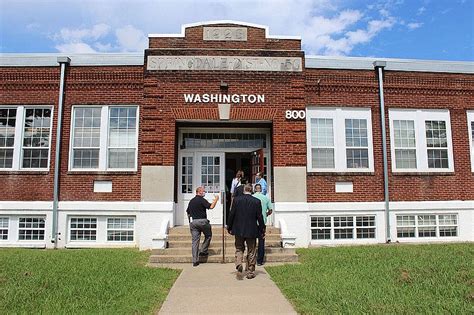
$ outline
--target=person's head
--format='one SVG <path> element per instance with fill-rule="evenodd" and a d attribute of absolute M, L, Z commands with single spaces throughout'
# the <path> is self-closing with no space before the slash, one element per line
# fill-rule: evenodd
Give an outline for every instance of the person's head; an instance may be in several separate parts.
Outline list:
<path fill-rule="evenodd" d="M 196 195 L 198 195 L 204 197 L 205 195 L 205 191 L 204 187 L 200 186 L 196 188 Z"/>
<path fill-rule="evenodd" d="M 263 172 L 258 172 L 256 175 L 256 177 L 260 179 L 261 178 L 263 178 Z"/>
<path fill-rule="evenodd" d="M 251 194 L 253 189 L 252 185 L 250 184 L 245 184 L 244 189 L 244 193 L 247 194 Z"/>
<path fill-rule="evenodd" d="M 255 190 L 255 192 L 262 192 L 262 188 L 260 184 L 256 184 L 254 188 Z"/>
<path fill-rule="evenodd" d="M 242 177 L 240 181 L 242 185 L 244 185 L 248 183 L 248 179 L 246 177 Z"/>
<path fill-rule="evenodd" d="M 244 176 L 244 172 L 242 170 L 238 170 L 235 177 L 240 179 L 241 178 Z"/>

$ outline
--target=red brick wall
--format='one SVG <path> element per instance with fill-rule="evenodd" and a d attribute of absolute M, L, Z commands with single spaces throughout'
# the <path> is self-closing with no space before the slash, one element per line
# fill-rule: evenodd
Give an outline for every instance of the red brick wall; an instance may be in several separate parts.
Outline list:
<path fill-rule="evenodd" d="M 51 147 L 54 148 L 56 144 L 55 137 L 56 139 L 57 114 L 56 105 L 58 100 L 60 71 L 58 67 L 12 68 L 2 67 L 0 70 L 0 80 L 1 84 L 0 91 L 0 104 L 7 105 L 43 105 L 54 106 Z M 53 199 L 53 176 L 54 162 L 55 158 L 53 149 L 51 153 L 50 171 L 40 172 L 18 172 L 0 171 L 0 200 L 12 200 L 48 201 Z"/>
<path fill-rule="evenodd" d="M 139 66 L 93 67 L 68 67 L 64 112 L 61 159 L 60 200 L 140 201 L 141 165 L 176 165 L 176 120 L 205 120 L 218 121 L 217 104 L 192 104 L 184 102 L 183 93 L 220 94 L 220 81 L 227 82 L 229 94 L 265 94 L 265 104 L 232 104 L 231 119 L 251 123 L 255 120 L 272 122 L 272 166 L 306 166 L 306 121 L 293 121 L 285 119 L 285 110 L 304 110 L 306 106 L 353 107 L 371 108 L 374 157 L 374 172 L 370 174 L 353 173 L 349 174 L 309 173 L 307 177 L 308 202 L 357 201 L 383 201 L 383 166 L 377 77 L 375 71 L 350 70 L 307 69 L 303 72 L 191 71 L 149 71 Z M 390 172 L 390 198 L 394 201 L 437 200 L 474 200 L 474 179 L 471 170 L 466 110 L 474 108 L 474 80 L 472 75 L 386 71 L 385 82 L 386 123 L 388 127 L 388 108 L 450 108 L 455 174 L 436 174 L 394 175 Z M 71 112 L 73 105 L 119 105 L 123 104 L 138 105 L 140 109 L 140 121 L 138 171 L 122 173 L 98 172 L 81 173 L 68 171 Z M 202 27 L 187 28 L 186 38 L 151 38 L 146 55 L 216 55 L 277 56 L 304 57 L 299 40 L 265 40 L 264 29 L 248 28 L 248 42 L 202 42 Z M 57 105 L 59 85 L 59 71 L 59 67 L 0 68 L 2 87 L 0 104 L 40 104 Z M 50 172 L 0 172 L 0 200 L 52 200 L 54 162 L 57 114 L 55 108 L 52 135 Z M 93 193 L 93 180 L 112 180 L 114 193 Z M 354 185 L 354 193 L 335 193 L 336 181 L 351 181 Z M 390 171 L 390 137 L 387 131 L 389 162 Z M 172 50 L 177 48 L 187 48 L 187 50 Z"/>
<path fill-rule="evenodd" d="M 474 109 L 474 79 L 473 75 L 409 72 L 396 72 L 386 71 L 384 85 L 386 114 L 388 163 L 391 201 L 446 200 L 474 200 L 474 177 L 471 171 L 468 130 L 465 110 Z M 308 202 L 355 201 L 384 201 L 382 145 L 378 91 L 378 81 L 375 71 L 326 70 L 306 69 L 307 104 L 317 106 L 346 107 L 371 107 L 374 154 L 374 173 L 369 175 L 309 173 L 307 178 Z M 390 142 L 388 108 L 450 109 L 455 171 L 454 174 L 414 174 L 408 175 L 392 174 L 391 169 Z M 335 184 L 339 181 L 353 181 L 354 193 L 335 193 Z M 320 84 L 316 84 L 319 78 Z"/>
<path fill-rule="evenodd" d="M 127 104 L 141 106 L 143 93 L 143 67 L 123 67 L 69 67 L 66 78 L 66 84 L 65 103 L 63 109 L 63 128 L 61 152 L 60 199 L 64 201 L 84 200 L 88 201 L 115 200 L 140 201 L 140 153 L 137 172 L 114 173 L 106 172 L 68 172 L 71 117 L 72 105 L 116 105 Z M 53 185 L 58 96 L 60 71 L 59 66 L 44 68 L 1 68 L 3 86 L 0 103 L 14 105 L 43 104 L 52 105 L 54 109 L 53 126 L 52 133 L 50 170 L 45 172 L 0 172 L 0 200 L 47 201 L 53 199 Z M 112 180 L 113 186 L 113 193 L 93 193 L 93 180 Z"/>

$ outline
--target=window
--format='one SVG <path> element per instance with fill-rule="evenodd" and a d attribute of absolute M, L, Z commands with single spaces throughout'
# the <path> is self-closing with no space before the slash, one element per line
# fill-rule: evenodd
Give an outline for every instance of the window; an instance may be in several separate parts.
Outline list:
<path fill-rule="evenodd" d="M 373 161 L 371 114 L 370 109 L 328 108 L 307 108 L 307 116 L 308 161 L 308 171 L 323 172 L 370 172 L 374 170 Z"/>
<path fill-rule="evenodd" d="M 17 170 L 41 170 L 48 169 L 49 165 L 52 121 L 52 109 L 49 107 L 26 106 L 0 108 L 0 169 Z"/>
<path fill-rule="evenodd" d="M 468 111 L 467 114 L 468 129 L 469 135 L 470 148 L 471 158 L 471 169 L 473 173 L 474 171 L 474 111 Z"/>
<path fill-rule="evenodd" d="M 390 124 L 392 163 L 392 171 L 397 172 L 439 172 L 454 171 L 451 137 L 450 118 L 449 111 L 445 110 L 394 110 L 389 110 Z"/>
<path fill-rule="evenodd" d="M 267 135 L 264 133 L 261 134 L 257 133 L 187 133 L 183 133 L 181 149 L 204 148 L 250 148 L 259 149 L 267 147 Z"/>
<path fill-rule="evenodd" d="M 329 240 L 352 239 L 375 239 L 375 216 L 313 216 L 311 219 L 311 234 L 312 240 Z"/>
<path fill-rule="evenodd" d="M 457 236 L 457 214 L 442 214 L 438 215 L 434 214 L 421 214 L 417 215 L 397 215 L 397 238 L 414 238 L 437 237 L 450 237 Z"/>
<path fill-rule="evenodd" d="M 134 218 L 107 218 L 107 241 L 126 241 L 130 242 L 134 241 Z"/>
<path fill-rule="evenodd" d="M 74 170 L 135 170 L 137 166 L 138 109 L 136 106 L 100 106 L 96 107 L 92 106 L 74 106 L 73 113 L 70 168 Z"/>
<path fill-rule="evenodd" d="M 181 187 L 182 193 L 193 193 L 193 156 L 183 156 L 182 159 L 182 164 Z"/>
<path fill-rule="evenodd" d="M 9 218 L 1 217 L 0 218 L 0 240 L 8 240 Z"/>
<path fill-rule="evenodd" d="M 97 233 L 97 218 L 70 218 L 70 241 L 96 241 Z"/>
<path fill-rule="evenodd" d="M 19 240 L 44 240 L 45 232 L 45 218 L 29 217 L 19 217 Z"/>

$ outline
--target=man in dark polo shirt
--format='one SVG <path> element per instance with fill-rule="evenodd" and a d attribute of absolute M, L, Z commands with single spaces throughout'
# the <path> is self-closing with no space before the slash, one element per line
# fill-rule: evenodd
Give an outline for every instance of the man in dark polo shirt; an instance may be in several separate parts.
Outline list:
<path fill-rule="evenodd" d="M 207 216 L 206 209 L 213 209 L 219 199 L 219 195 L 215 195 L 212 205 L 204 198 L 205 194 L 204 188 L 200 186 L 196 190 L 196 196 L 190 200 L 186 211 L 190 221 L 190 229 L 192 237 L 192 258 L 193 266 L 199 266 L 199 256 L 208 256 L 208 249 L 212 236 L 212 230 L 209 219 L 207 221 Z M 199 245 L 201 232 L 204 234 L 205 238 L 202 245 L 202 250 L 199 252 Z"/>

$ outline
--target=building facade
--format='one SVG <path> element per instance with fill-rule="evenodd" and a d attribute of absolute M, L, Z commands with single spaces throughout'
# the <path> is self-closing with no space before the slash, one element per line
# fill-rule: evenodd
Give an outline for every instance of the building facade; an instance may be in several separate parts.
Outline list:
<path fill-rule="evenodd" d="M 209 199 L 220 193 L 222 201 L 209 215 L 210 223 L 222 225 L 228 211 L 228 190 L 235 171 L 242 168 L 251 181 L 258 170 L 264 171 L 274 205 L 274 214 L 269 223 L 280 228 L 284 246 L 306 247 L 312 245 L 359 244 L 395 242 L 474 241 L 474 63 L 363 58 L 305 56 L 299 37 L 272 36 L 264 26 L 232 21 L 216 21 L 183 26 L 181 34 L 149 34 L 149 48 L 138 54 L 3 54 L 0 58 L 2 92 L 0 96 L 0 247 L 137 247 L 144 249 L 165 247 L 169 227 L 187 225 L 185 209 L 197 186 L 204 185 Z"/>

